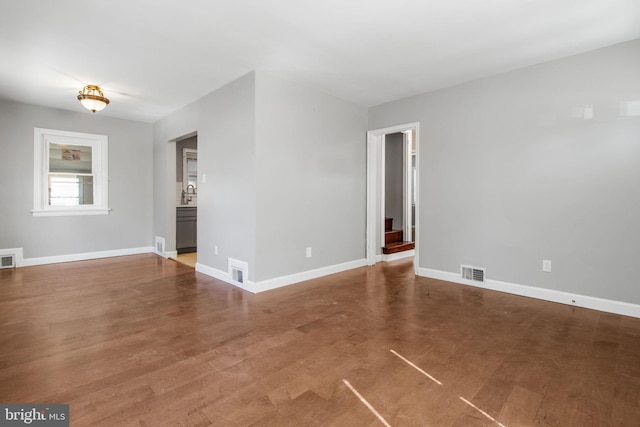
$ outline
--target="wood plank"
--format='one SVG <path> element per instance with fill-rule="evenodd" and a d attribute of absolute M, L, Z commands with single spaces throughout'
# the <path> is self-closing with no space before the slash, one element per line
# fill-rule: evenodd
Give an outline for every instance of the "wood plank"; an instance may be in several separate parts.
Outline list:
<path fill-rule="evenodd" d="M 543 397 L 541 393 L 531 391 L 519 386 L 517 386 L 512 389 L 497 418 L 506 425 L 519 426 L 535 425 L 535 417 L 540 407 Z"/>
<path fill-rule="evenodd" d="M 255 295 L 194 271 L 190 267 L 149 254 L 0 271 L 0 400 L 4 403 L 70 403 L 72 426 L 287 425 L 367 426 L 381 423 L 341 381 L 346 378 L 392 426 L 496 426 L 494 422 L 461 400 L 462 396 L 506 426 L 525 425 L 568 426 L 576 425 L 635 426 L 640 415 L 640 320 L 414 276 L 412 260 L 377 264 Z M 440 386 L 389 351 L 392 349 L 442 382 Z"/>

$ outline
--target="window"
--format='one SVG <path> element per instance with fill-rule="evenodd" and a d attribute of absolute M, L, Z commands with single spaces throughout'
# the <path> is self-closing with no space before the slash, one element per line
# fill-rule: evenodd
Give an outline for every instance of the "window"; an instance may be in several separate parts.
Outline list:
<path fill-rule="evenodd" d="M 183 148 L 183 186 L 186 191 L 191 184 L 195 189 L 197 186 L 197 149 Z"/>
<path fill-rule="evenodd" d="M 108 214 L 108 140 L 107 136 L 36 128 L 34 132 L 34 207 L 33 216 L 74 215 L 85 215 Z"/>

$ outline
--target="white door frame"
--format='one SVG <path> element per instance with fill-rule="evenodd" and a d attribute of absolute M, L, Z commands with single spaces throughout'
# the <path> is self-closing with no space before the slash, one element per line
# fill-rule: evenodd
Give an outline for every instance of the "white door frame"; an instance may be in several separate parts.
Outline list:
<path fill-rule="evenodd" d="M 403 132 L 403 241 L 411 241 L 412 231 L 412 195 L 413 191 L 412 154 L 412 131 Z"/>
<path fill-rule="evenodd" d="M 384 174 L 384 135 L 414 130 L 416 142 L 416 178 L 415 223 L 416 237 L 419 234 L 419 183 L 420 179 L 419 160 L 419 122 L 405 124 L 368 131 L 367 136 L 367 200 L 366 255 L 367 265 L 373 265 L 382 258 L 380 253 L 384 236 L 384 222 L 384 182 L 382 178 Z M 414 260 L 414 268 L 417 268 L 417 262 L 419 251 L 419 239 L 416 238 Z"/>

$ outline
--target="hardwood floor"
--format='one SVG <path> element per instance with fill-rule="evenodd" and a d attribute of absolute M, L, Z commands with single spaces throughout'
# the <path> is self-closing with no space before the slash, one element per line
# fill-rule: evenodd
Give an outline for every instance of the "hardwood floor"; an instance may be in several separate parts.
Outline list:
<path fill-rule="evenodd" d="M 179 254 L 174 258 L 170 258 L 178 262 L 180 262 L 194 268 L 196 267 L 197 259 L 197 252 L 192 252 L 188 253 Z"/>
<path fill-rule="evenodd" d="M 196 272 L 190 267 L 152 255 L 133 256 L 0 271 L 0 403 L 69 403 L 72 426 L 378 426 L 599 426 L 638 426 L 640 418 L 640 320 L 525 298 L 413 276 L 411 260 L 378 264 L 255 295 Z"/>

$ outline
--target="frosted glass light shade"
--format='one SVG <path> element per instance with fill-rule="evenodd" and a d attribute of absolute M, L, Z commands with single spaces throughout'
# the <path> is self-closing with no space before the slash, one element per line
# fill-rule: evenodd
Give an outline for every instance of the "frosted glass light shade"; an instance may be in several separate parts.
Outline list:
<path fill-rule="evenodd" d="M 102 110 L 108 105 L 110 101 L 105 97 L 99 86 L 92 85 L 88 85 L 83 88 L 79 93 L 77 98 L 85 108 L 93 112 L 94 113 Z"/>

